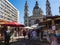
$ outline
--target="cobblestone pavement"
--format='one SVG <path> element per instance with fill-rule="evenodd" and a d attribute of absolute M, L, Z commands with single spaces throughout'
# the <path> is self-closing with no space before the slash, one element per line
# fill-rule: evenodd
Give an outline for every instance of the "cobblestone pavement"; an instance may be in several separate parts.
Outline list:
<path fill-rule="evenodd" d="M 42 41 L 38 40 L 34 40 L 30 39 L 31 40 L 27 39 L 18 39 L 18 41 L 10 44 L 13 45 L 49 45 L 49 44 L 46 40 Z"/>

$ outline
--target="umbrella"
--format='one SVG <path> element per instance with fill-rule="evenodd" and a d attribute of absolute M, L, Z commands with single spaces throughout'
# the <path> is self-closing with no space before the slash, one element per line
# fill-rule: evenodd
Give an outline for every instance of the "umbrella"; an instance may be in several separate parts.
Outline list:
<path fill-rule="evenodd" d="M 16 22 L 10 21 L 12 22 L 6 22 L 1 25 L 8 26 L 20 27 L 24 27 L 24 25 L 22 24 L 20 24 Z"/>
<path fill-rule="evenodd" d="M 16 25 L 15 22 L 7 22 L 1 25 L 8 26 L 15 26 Z"/>
<path fill-rule="evenodd" d="M 18 27 L 26 27 L 24 25 L 19 23 L 15 23 L 15 26 Z"/>

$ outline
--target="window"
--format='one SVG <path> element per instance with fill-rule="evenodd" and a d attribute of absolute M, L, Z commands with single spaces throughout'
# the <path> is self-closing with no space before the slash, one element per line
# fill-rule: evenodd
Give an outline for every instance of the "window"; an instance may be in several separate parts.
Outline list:
<path fill-rule="evenodd" d="M 27 20 L 24 21 L 27 22 Z"/>
<path fill-rule="evenodd" d="M 0 18 L 3 18 L 2 14 L 1 16 L 0 14 Z"/>

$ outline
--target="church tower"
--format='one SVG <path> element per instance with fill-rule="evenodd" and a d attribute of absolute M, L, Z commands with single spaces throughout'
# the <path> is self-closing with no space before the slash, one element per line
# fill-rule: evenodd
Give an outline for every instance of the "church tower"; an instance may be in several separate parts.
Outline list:
<path fill-rule="evenodd" d="M 52 14 L 50 4 L 49 0 L 46 0 L 46 16 L 52 16 Z"/>
<path fill-rule="evenodd" d="M 24 22 L 25 26 L 29 26 L 28 23 L 29 23 L 28 20 L 28 5 L 26 0 L 25 4 L 24 13 Z"/>

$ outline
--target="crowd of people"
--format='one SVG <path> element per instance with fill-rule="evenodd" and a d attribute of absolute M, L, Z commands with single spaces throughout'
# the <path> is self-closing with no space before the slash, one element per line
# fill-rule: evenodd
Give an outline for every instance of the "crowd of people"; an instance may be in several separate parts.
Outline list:
<path fill-rule="evenodd" d="M 60 40 L 60 39 L 57 40 L 57 37 L 56 34 L 57 34 L 57 31 L 56 30 L 52 30 L 52 31 L 51 30 L 50 31 L 47 29 L 47 30 L 42 30 L 42 29 L 31 29 L 31 30 L 23 30 L 23 35 L 25 40 L 26 35 L 27 35 L 28 39 L 33 39 L 33 40 L 36 40 L 39 39 L 40 41 L 43 41 L 44 38 L 43 37 L 44 37 L 44 33 L 46 33 L 46 38 L 48 42 L 50 43 L 51 45 L 59 45 L 60 42 L 57 41 Z M 4 41 L 5 41 L 5 45 L 9 45 L 10 37 L 12 35 L 11 33 L 14 33 L 10 29 L 6 27 L 3 28 L 4 31 Z M 46 31 L 46 32 L 43 31 Z M 51 31 L 51 32 L 50 32 Z"/>
<path fill-rule="evenodd" d="M 44 30 L 37 29 L 32 29 L 34 30 L 29 30 L 27 31 L 23 30 L 23 33 L 24 39 L 26 35 L 28 35 L 28 39 L 35 39 L 33 40 L 40 39 L 38 40 L 43 41 L 44 37 L 43 39 L 44 35 L 44 33 L 45 33 L 46 33 L 46 37 L 47 41 L 51 44 L 49 45 L 60 45 L 60 42 L 57 41 L 60 40 L 59 38 L 56 38 L 59 36 L 56 36 L 56 32 L 58 31 L 54 30 L 49 29 L 51 30 L 48 29 L 46 31 L 45 29 L 46 32 L 44 32 Z"/>
<path fill-rule="evenodd" d="M 28 38 L 29 39 L 34 39 L 35 40 L 39 38 L 39 36 L 41 41 L 43 38 L 43 30 L 37 29 L 34 29 L 30 30 L 26 30 L 28 31 L 24 30 L 23 31 L 23 32 L 24 39 L 27 34 Z"/>
<path fill-rule="evenodd" d="M 9 26 L 5 26 L 1 29 L 5 31 L 3 31 L 4 37 L 4 43 L 5 45 L 9 45 L 10 38 L 13 32 L 12 29 L 11 31 Z"/>
<path fill-rule="evenodd" d="M 47 30 L 47 35 L 46 33 L 47 37 L 47 41 L 51 44 L 49 45 L 60 45 L 60 36 L 55 35 L 57 34 L 57 30 Z M 59 41 L 58 42 L 58 40 L 59 40 Z"/>

